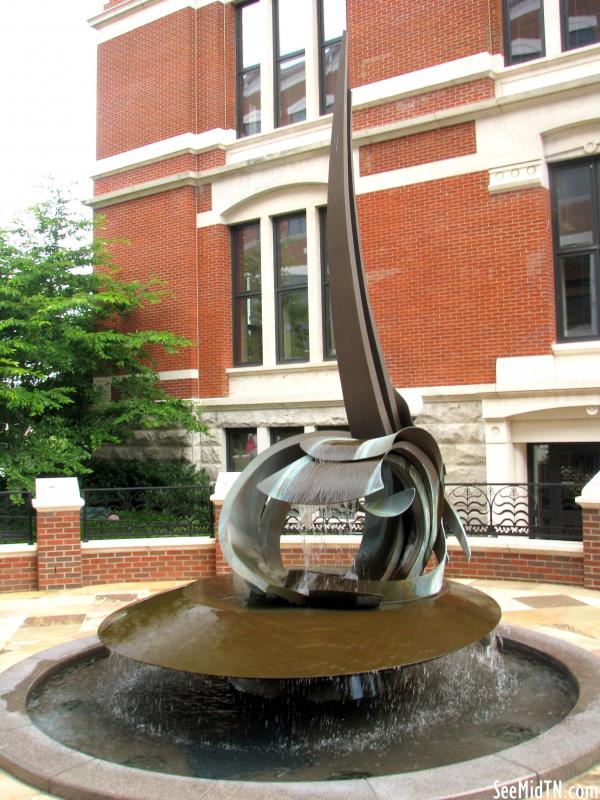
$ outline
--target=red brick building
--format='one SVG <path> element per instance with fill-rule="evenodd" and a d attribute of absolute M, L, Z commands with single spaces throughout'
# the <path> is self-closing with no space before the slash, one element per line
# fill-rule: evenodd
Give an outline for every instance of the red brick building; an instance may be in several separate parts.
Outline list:
<path fill-rule="evenodd" d="M 128 241 L 114 247 L 114 258 L 128 278 L 159 276 L 171 287 L 171 297 L 133 321 L 134 326 L 167 327 L 195 342 L 193 347 L 160 362 L 161 378 L 172 393 L 199 401 L 210 434 L 190 440 L 166 438 L 149 446 L 182 453 L 213 471 L 236 468 L 280 434 L 346 424 L 329 323 L 324 227 L 332 90 L 341 30 L 348 29 L 350 81 L 353 91 L 355 180 L 364 253 L 374 313 L 392 378 L 442 445 L 451 481 L 560 481 L 600 470 L 600 0 L 293 0 L 112 0 L 91 23 L 98 31 L 98 159 L 93 207 L 106 216 L 106 235 Z"/>

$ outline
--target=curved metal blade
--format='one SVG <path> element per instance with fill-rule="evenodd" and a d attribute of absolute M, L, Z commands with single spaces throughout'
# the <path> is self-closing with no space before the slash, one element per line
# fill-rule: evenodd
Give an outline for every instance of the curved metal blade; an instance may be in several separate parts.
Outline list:
<path fill-rule="evenodd" d="M 366 500 L 361 503 L 361 507 L 366 511 L 376 516 L 384 518 L 400 516 L 412 505 L 416 492 L 414 487 L 394 494 L 390 496 L 372 500 Z"/>
<path fill-rule="evenodd" d="M 364 275 L 354 191 L 351 139 L 351 97 L 348 89 L 346 32 L 342 39 L 333 115 L 328 188 L 327 233 L 327 249 L 330 272 L 333 322 L 338 364 L 345 406 L 352 435 L 357 438 L 366 439 L 389 434 L 411 424 L 411 416 L 406 402 L 395 390 L 390 380 L 382 354 L 379 339 L 373 318 Z"/>

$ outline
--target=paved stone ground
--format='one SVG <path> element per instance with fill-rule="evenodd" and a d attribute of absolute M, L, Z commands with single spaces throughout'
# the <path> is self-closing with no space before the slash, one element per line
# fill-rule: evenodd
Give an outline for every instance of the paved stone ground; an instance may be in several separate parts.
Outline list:
<path fill-rule="evenodd" d="M 104 617 L 120 607 L 139 598 L 180 585 L 174 582 L 114 584 L 63 591 L 13 593 L 0 595 L 0 671 L 6 669 L 29 655 L 59 643 L 93 634 Z M 502 606 L 504 623 L 518 625 L 558 637 L 600 656 L 600 592 L 543 583 L 463 580 L 467 583 L 491 594 Z M 600 799 L 600 764 L 594 769 L 562 786 L 562 798 Z M 41 793 L 0 770 L 0 800 L 39 800 L 53 796 Z M 546 797 L 561 798 L 560 794 L 551 791 Z"/>

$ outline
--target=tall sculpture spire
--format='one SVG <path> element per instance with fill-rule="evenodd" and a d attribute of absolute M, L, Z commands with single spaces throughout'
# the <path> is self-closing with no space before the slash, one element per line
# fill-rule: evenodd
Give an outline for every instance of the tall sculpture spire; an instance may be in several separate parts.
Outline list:
<path fill-rule="evenodd" d="M 327 252 L 329 264 L 333 322 L 338 364 L 345 406 L 352 435 L 358 438 L 370 438 L 392 433 L 412 424 L 410 413 L 405 401 L 393 388 L 383 357 L 366 287 L 355 201 L 351 141 L 351 93 L 348 87 L 347 33 L 343 33 L 333 115 L 329 174 L 327 220 Z"/>

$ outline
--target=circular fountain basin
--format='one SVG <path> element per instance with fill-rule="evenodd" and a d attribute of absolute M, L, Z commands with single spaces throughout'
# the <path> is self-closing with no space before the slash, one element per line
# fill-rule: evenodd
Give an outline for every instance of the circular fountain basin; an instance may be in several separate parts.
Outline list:
<path fill-rule="evenodd" d="M 311 608 L 248 602 L 248 589 L 242 578 L 230 574 L 206 579 L 141 600 L 113 613 L 99 627 L 99 637 L 110 650 L 128 658 L 166 668 L 203 674 L 250 679 L 312 678 L 354 674 L 387 669 L 437 658 L 480 640 L 496 627 L 501 617 L 500 607 L 493 599 L 472 587 L 446 581 L 439 595 L 406 603 L 362 610 Z"/>
<path fill-rule="evenodd" d="M 77 702 L 69 693 L 69 676 L 110 661 L 104 647 L 93 637 L 40 653 L 0 675 L 0 765 L 43 790 L 66 798 L 140 800 L 168 797 L 172 800 L 195 798 L 300 798 L 307 800 L 370 798 L 426 798 L 497 797 L 498 788 L 525 782 L 531 788 L 537 780 L 570 778 L 600 761 L 600 670 L 598 660 L 584 651 L 548 637 L 515 630 L 505 631 L 505 651 L 519 653 L 521 658 L 555 674 L 567 705 L 575 703 L 565 717 L 540 735 L 511 746 L 522 731 L 505 729 L 504 747 L 493 754 L 483 755 L 476 748 L 471 757 L 456 764 L 432 766 L 397 774 L 372 775 L 371 769 L 358 769 L 350 758 L 351 769 L 331 770 L 326 781 L 315 780 L 307 769 L 304 780 L 294 779 L 281 767 L 283 782 L 276 784 L 260 779 L 259 769 L 254 769 L 255 780 L 221 779 L 214 773 L 205 778 L 156 771 L 165 750 L 157 758 L 156 742 L 147 720 L 139 720 L 153 744 L 145 753 L 136 749 L 136 759 L 121 753 L 120 760 L 136 763 L 138 768 L 110 762 L 96 754 L 79 752 L 56 741 L 34 723 L 46 692 L 58 687 L 54 712 L 61 716 L 77 712 Z M 535 713 L 540 715 L 545 683 L 535 680 L 527 689 Z M 156 669 L 129 663 L 131 668 L 123 673 L 126 679 L 140 669 L 142 684 L 150 695 L 154 686 L 143 671 Z M 244 765 L 233 749 L 225 747 L 221 762 L 231 771 L 232 762 L 241 774 Z M 495 685 L 492 680 L 475 703 L 493 710 Z M 188 772 L 193 761 L 184 735 L 179 772 Z M 270 742 L 282 735 L 277 720 L 269 729 Z M 94 729 L 98 719 L 85 716 L 81 728 Z M 435 722 L 431 730 L 431 750 L 436 750 Z M 382 735 L 391 738 L 394 733 L 383 725 Z M 80 703 L 92 700 L 86 689 Z M 107 738 L 107 733 L 96 730 L 97 738 Z M 264 699 L 247 701 L 252 703 L 265 703 Z M 117 691 L 117 706 L 123 705 Z M 312 716 L 318 720 L 322 711 Z M 469 686 L 468 674 L 463 681 Z"/>

